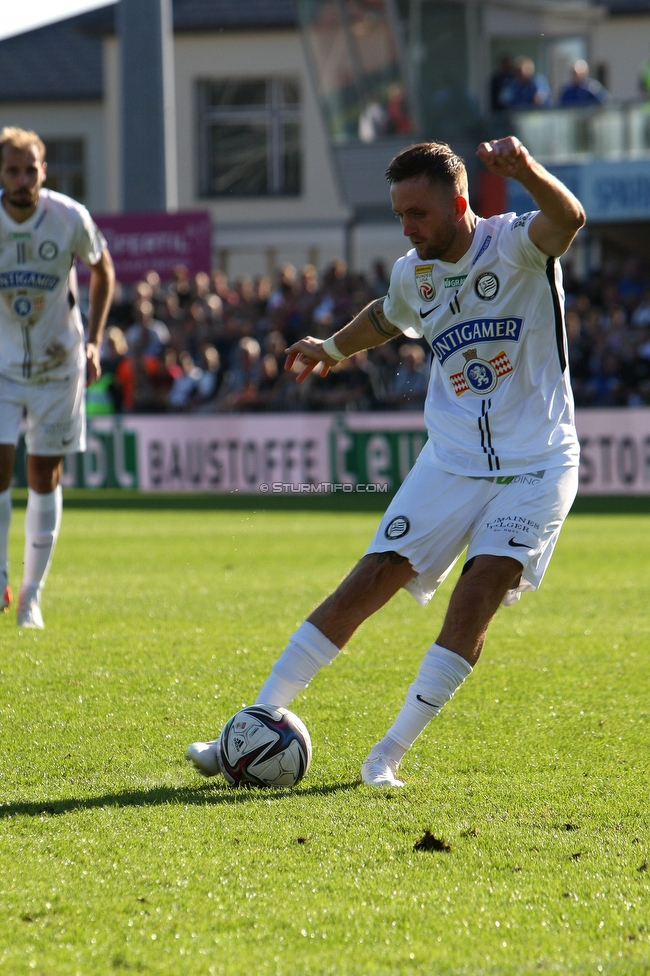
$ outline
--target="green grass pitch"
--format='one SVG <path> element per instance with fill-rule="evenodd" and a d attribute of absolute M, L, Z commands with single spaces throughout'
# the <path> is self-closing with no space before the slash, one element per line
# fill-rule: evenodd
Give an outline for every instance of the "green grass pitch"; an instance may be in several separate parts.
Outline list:
<path fill-rule="evenodd" d="M 360 762 L 394 717 L 425 650 L 436 636 L 453 579 L 424 611 L 404 592 L 360 629 L 339 659 L 293 705 L 311 731 L 314 755 L 311 771 L 296 790 L 238 790 L 198 778 L 182 757 L 188 741 L 212 735 L 243 702 L 250 703 L 291 631 L 362 553 L 378 519 L 373 513 L 85 510 L 68 508 L 44 602 L 46 632 L 18 631 L 13 612 L 0 619 L 0 972 L 9 976 L 90 976 L 114 973 L 291 976 L 298 974 L 395 974 L 650 973 L 650 843 L 648 790 L 650 514 L 570 516 L 542 590 L 499 612 L 476 671 L 406 757 L 401 768 L 408 785 L 401 791 L 374 791 L 357 783 Z M 12 533 L 13 581 L 20 581 L 23 512 L 16 511 Z M 413 850 L 427 829 L 449 850 Z"/>

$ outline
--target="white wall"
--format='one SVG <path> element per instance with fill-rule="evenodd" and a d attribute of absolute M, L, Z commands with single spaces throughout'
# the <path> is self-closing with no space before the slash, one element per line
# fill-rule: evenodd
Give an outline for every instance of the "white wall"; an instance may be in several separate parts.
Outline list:
<path fill-rule="evenodd" d="M 603 63 L 607 65 L 609 90 L 615 98 L 624 100 L 638 97 L 640 93 L 638 83 L 640 66 L 650 57 L 650 15 L 646 15 L 613 17 L 601 23 L 593 33 L 591 57 L 594 64 Z"/>
<path fill-rule="evenodd" d="M 396 220 L 391 222 L 361 224 L 355 228 L 352 237 L 352 263 L 354 268 L 365 272 L 371 275 L 373 264 L 378 259 L 382 259 L 389 274 L 395 261 L 406 253 L 411 247 L 409 240 L 404 236 L 400 223 Z"/>
<path fill-rule="evenodd" d="M 593 26 L 602 16 L 602 12 L 584 3 L 565 0 L 560 4 L 555 4 L 552 9 L 535 3 L 523 3 L 516 0 L 493 0 L 485 5 L 483 13 L 483 32 L 487 37 L 546 36 L 566 36 L 589 33 Z"/>
<path fill-rule="evenodd" d="M 299 32 L 288 31 L 251 31 L 177 35 L 174 48 L 175 57 L 177 125 L 179 153 L 179 207 L 208 207 L 216 221 L 251 223 L 347 218 L 347 210 L 340 200 L 331 165 L 326 135 L 306 63 Z M 297 76 L 301 83 L 302 134 L 304 155 L 303 192 L 299 197 L 242 199 L 201 199 L 198 194 L 197 123 L 196 84 L 198 80 L 217 78 L 260 77 L 282 74 Z"/>
<path fill-rule="evenodd" d="M 106 173 L 102 102 L 98 101 L 28 102 L 0 103 L 0 126 L 16 126 L 37 132 L 46 143 L 49 138 L 83 139 L 84 145 L 86 192 L 86 205 L 97 213 L 107 207 L 105 191 Z"/>
<path fill-rule="evenodd" d="M 215 265 L 225 266 L 232 276 L 267 273 L 287 262 L 298 266 L 314 262 L 320 267 L 345 253 L 345 228 L 349 214 L 341 200 L 332 167 L 327 139 L 298 31 L 249 31 L 176 35 L 174 45 L 179 209 L 207 209 L 213 218 L 213 252 Z M 214 78 L 261 77 L 280 74 L 292 75 L 300 78 L 303 157 L 303 191 L 299 197 L 235 199 L 204 199 L 199 196 L 197 81 Z M 104 43 L 104 140 L 108 149 L 106 163 L 106 211 L 118 211 L 121 205 L 120 112 L 120 71 L 118 38 L 109 36 Z"/>
<path fill-rule="evenodd" d="M 321 271 L 336 258 L 345 258 L 348 246 L 347 229 L 343 223 L 319 222 L 313 225 L 297 225 L 293 227 L 271 226 L 263 231 L 241 227 L 237 229 L 216 225 L 213 241 L 214 264 L 222 267 L 233 278 L 246 275 L 273 274 L 286 262 L 299 268 L 306 263 L 314 264 Z M 403 234 L 397 221 L 383 223 L 375 222 L 355 225 L 351 230 L 349 242 L 352 269 L 366 272 L 371 279 L 374 262 L 378 259 L 383 261 L 389 273 L 396 260 L 410 248 L 410 244 Z"/>
<path fill-rule="evenodd" d="M 306 263 L 313 264 L 320 270 L 335 259 L 344 257 L 346 248 L 345 223 L 319 221 L 290 225 L 277 223 L 264 226 L 228 225 L 216 222 L 213 233 L 213 252 L 215 265 L 227 271 L 234 278 L 246 275 L 269 274 L 274 275 L 281 266 L 288 263 L 299 269 Z"/>

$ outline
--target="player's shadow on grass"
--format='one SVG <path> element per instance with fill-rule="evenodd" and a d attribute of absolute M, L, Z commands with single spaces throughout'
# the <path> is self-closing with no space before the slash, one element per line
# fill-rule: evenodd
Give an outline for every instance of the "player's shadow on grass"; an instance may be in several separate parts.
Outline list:
<path fill-rule="evenodd" d="M 21 802 L 0 804 L 0 819 L 16 816 L 57 816 L 75 811 L 101 808 L 140 807 L 164 805 L 195 805 L 210 806 L 224 804 L 229 805 L 260 802 L 271 800 L 279 801 L 294 796 L 324 796 L 353 789 L 359 785 L 358 780 L 327 785 L 287 788 L 237 788 L 221 785 L 215 788 L 213 784 L 196 787 L 156 787 L 149 790 L 135 790 L 83 798 L 72 798 L 39 802 Z"/>

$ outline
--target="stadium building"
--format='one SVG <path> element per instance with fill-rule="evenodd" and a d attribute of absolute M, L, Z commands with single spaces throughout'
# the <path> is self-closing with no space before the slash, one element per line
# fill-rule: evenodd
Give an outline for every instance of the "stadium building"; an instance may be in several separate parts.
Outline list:
<path fill-rule="evenodd" d="M 179 208 L 207 210 L 211 214 L 214 263 L 232 274 L 273 271 L 286 261 L 319 265 L 344 254 L 353 267 L 369 268 L 376 257 L 391 263 L 403 250 L 403 237 L 390 212 L 383 173 L 388 159 L 402 147 L 417 138 L 446 139 L 471 162 L 477 141 L 513 131 L 583 199 L 591 226 L 572 255 L 579 273 L 589 269 L 607 250 L 632 251 L 650 261 L 650 100 L 650 0 L 384 0 L 248 0 L 174 0 L 174 64 Z M 120 212 L 123 202 L 121 171 L 120 47 L 115 4 L 0 42 L 0 123 L 36 128 L 47 141 L 51 185 L 86 202 L 94 213 Z M 585 58 L 613 98 L 606 106 L 493 111 L 493 84 L 504 57 L 528 56 L 548 82 L 552 106 L 576 59 Z M 474 167 L 471 174 L 481 213 L 528 206 L 519 188 L 483 179 Z"/>

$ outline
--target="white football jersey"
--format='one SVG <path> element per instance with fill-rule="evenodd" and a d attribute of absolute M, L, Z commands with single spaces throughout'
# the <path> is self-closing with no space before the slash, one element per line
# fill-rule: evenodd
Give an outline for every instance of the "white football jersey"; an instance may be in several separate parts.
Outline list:
<path fill-rule="evenodd" d="M 100 259 L 105 242 L 85 207 L 64 195 L 44 189 L 40 193 L 36 212 L 24 223 L 14 222 L 0 202 L 0 374 L 17 382 L 30 384 L 68 377 L 84 366 L 83 326 L 76 297 L 76 278 L 73 266 L 76 256 L 88 264 L 96 264 Z"/>
<path fill-rule="evenodd" d="M 578 465 L 579 451 L 567 361 L 562 274 L 558 259 L 547 257 L 530 239 L 527 226 L 537 211 L 519 216 L 512 213 L 479 220 L 471 247 L 457 263 L 420 259 L 414 248 L 395 263 L 384 307 L 385 316 L 399 329 L 425 337 L 434 352 L 425 407 L 425 421 L 438 465 L 451 473 L 475 476 L 503 473 L 523 473 L 551 466 Z"/>

